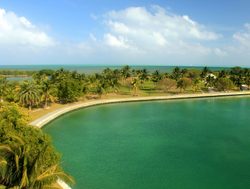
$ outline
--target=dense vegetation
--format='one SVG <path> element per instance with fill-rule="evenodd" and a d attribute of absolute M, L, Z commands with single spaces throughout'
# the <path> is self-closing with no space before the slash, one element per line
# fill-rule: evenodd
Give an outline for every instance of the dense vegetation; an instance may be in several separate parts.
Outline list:
<path fill-rule="evenodd" d="M 21 108 L 32 110 L 32 108 L 46 108 L 52 103 L 60 103 L 62 104 L 74 102 L 80 100 L 100 98 L 104 97 L 125 96 L 138 96 L 171 94 L 237 90 L 248 90 L 250 83 L 250 69 L 236 67 L 231 69 L 216 71 L 211 71 L 206 67 L 202 70 L 193 70 L 181 69 L 177 67 L 173 69 L 172 73 L 162 73 L 157 70 L 150 74 L 146 69 L 138 70 L 133 70 L 128 66 L 122 67 L 124 68 L 112 70 L 108 68 L 101 73 L 97 73 L 92 75 L 87 75 L 62 69 L 58 70 L 45 70 L 37 71 L 32 73 L 32 79 L 24 81 L 10 81 L 5 77 L 0 77 L 0 188 L 18 188 L 22 189 L 27 188 L 56 188 L 56 186 L 52 186 L 58 178 L 64 179 L 68 182 L 73 181 L 60 169 L 60 157 L 53 147 L 49 137 L 40 130 L 27 125 L 27 117 L 22 113 Z M 13 75 L 28 74 L 25 72 L 21 72 L 1 71 L 0 74 L 9 75 Z"/>
<path fill-rule="evenodd" d="M 0 70 L 0 75 L 5 76 L 31 76 L 37 71 L 32 71 L 20 70 Z"/>
<path fill-rule="evenodd" d="M 201 92 L 219 91 L 238 90 L 247 89 L 250 84 L 250 71 L 249 69 L 237 67 L 225 70 L 215 71 L 211 71 L 206 66 L 203 70 L 181 69 L 177 67 L 173 69 L 172 73 L 162 73 L 157 70 L 151 73 L 149 73 L 146 69 L 138 70 L 133 70 L 128 66 L 122 67 L 124 68 L 112 70 L 108 68 L 101 73 L 97 73 L 92 75 L 87 75 L 62 69 L 54 71 L 55 70 L 42 70 L 34 73 L 31 80 L 19 82 L 9 82 L 5 77 L 0 78 L 0 101 L 14 102 L 30 109 L 30 110 L 35 107 L 42 107 L 47 108 L 51 102 L 55 102 L 64 104 L 77 101 L 80 99 L 100 98 L 104 95 L 135 95 L 156 95 L 170 93 L 179 93 L 183 92 L 188 93 Z"/>
<path fill-rule="evenodd" d="M 54 185 L 58 178 L 59 178 L 71 183 L 72 179 L 64 173 L 60 167 L 60 155 L 56 152 L 51 143 L 50 138 L 39 129 L 27 125 L 28 119 L 16 104 L 12 103 L 1 103 L 0 106 L 0 188 L 12 188 L 19 189 L 34 188 L 38 189 L 47 188 L 57 188 Z"/>

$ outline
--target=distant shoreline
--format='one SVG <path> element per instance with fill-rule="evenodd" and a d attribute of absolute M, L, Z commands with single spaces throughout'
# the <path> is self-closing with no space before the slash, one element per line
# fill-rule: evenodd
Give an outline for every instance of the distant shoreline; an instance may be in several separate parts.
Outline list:
<path fill-rule="evenodd" d="M 202 98 L 221 97 L 225 97 L 246 96 L 250 95 L 250 91 L 245 91 L 243 92 L 220 92 L 208 93 L 190 94 L 186 94 L 162 96 L 141 97 L 130 97 L 126 98 L 110 99 L 103 99 L 90 101 L 82 102 L 75 103 L 69 106 L 60 108 L 41 117 L 31 122 L 30 125 L 36 127 L 41 128 L 50 122 L 59 117 L 67 113 L 78 109 L 85 108 L 98 105 L 108 104 L 119 103 L 131 102 L 150 101 L 168 100 L 189 99 Z"/>
<path fill-rule="evenodd" d="M 0 65 L 0 71 L 3 70 L 7 70 L 28 71 L 39 71 L 44 69 L 57 70 L 62 68 L 66 70 L 73 71 L 77 70 L 80 73 L 89 74 L 100 73 L 106 68 L 115 69 L 119 69 L 126 65 L 92 65 L 72 64 L 74 65 L 67 64 L 69 65 L 65 64 L 59 65 L 61 64 L 45 65 L 40 64 L 42 65 Z M 174 65 L 165 66 L 167 65 L 128 65 L 133 69 L 146 69 L 150 72 L 154 72 L 156 70 L 163 73 L 171 73 L 175 67 L 178 67 Z M 228 70 L 229 69 L 233 67 L 229 67 L 225 66 L 223 67 L 217 66 L 212 66 L 208 68 L 212 71 Z M 205 67 L 203 66 L 177 66 L 182 69 L 201 70 Z"/>
<path fill-rule="evenodd" d="M 26 75 L 5 75 L 1 74 L 0 76 L 2 77 L 11 78 L 17 77 L 24 78 L 30 77 L 32 76 Z"/>

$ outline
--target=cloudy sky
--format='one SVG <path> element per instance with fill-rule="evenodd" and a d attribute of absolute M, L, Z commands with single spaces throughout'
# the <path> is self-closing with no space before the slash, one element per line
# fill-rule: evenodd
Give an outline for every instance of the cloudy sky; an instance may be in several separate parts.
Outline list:
<path fill-rule="evenodd" d="M 79 0 L 44 0 L 40 1 L 28 0 L 0 0 L 0 65 L 13 64 L 63 64 L 110 65 L 139 64 L 154 65 L 233 66 L 250 66 L 250 0 L 209 0 L 205 1 L 191 0 L 157 0 L 153 1 L 141 0 L 125 0 L 121 1 L 113 0 L 93 0 L 89 1 Z"/>

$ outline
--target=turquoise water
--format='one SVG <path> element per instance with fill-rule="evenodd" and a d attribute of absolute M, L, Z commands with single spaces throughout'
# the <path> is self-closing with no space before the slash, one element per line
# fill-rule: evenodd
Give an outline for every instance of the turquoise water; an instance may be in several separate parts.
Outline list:
<path fill-rule="evenodd" d="M 60 117 L 49 124 L 43 129 L 52 136 L 56 147 L 63 155 L 63 166 L 65 170 L 75 177 L 77 184 L 74 189 L 202 189 L 250 189 L 250 98 L 235 98 L 188 100 L 131 103 L 96 106 L 72 112 Z"/>
<path fill-rule="evenodd" d="M 30 80 L 33 78 L 31 77 L 20 77 L 16 76 L 18 77 L 7 77 L 8 82 L 9 81 L 14 81 L 12 82 L 17 81 L 21 81 Z"/>
<path fill-rule="evenodd" d="M 65 70 L 75 71 L 75 70 L 81 73 L 91 74 L 94 73 L 98 73 L 104 70 L 105 68 L 118 69 L 122 68 L 122 66 L 103 66 L 85 65 L 0 65 L 0 71 L 1 69 L 10 70 L 29 70 L 33 71 L 36 70 L 49 69 L 56 70 L 62 68 L 67 69 Z M 162 72 L 170 72 L 177 66 L 131 66 L 132 69 L 144 69 L 144 68 L 151 72 L 158 70 Z M 190 67 L 180 66 L 180 68 L 195 69 L 201 70 L 204 67 Z M 229 68 L 216 67 L 212 67 L 208 69 L 215 70 L 227 69 Z"/>

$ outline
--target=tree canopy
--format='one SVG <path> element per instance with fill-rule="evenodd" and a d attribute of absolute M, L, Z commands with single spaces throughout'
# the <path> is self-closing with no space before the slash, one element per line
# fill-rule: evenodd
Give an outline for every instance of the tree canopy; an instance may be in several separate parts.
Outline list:
<path fill-rule="evenodd" d="M 55 183 L 58 178 L 63 179 L 68 182 L 73 180 L 63 172 L 60 166 L 60 155 L 53 147 L 50 137 L 39 129 L 27 125 L 28 118 L 15 103 L 7 104 L 5 103 L 0 105 L 0 184 L 9 188 L 18 186 L 20 189 L 33 188 L 41 189 L 46 186 L 50 186 Z"/>

